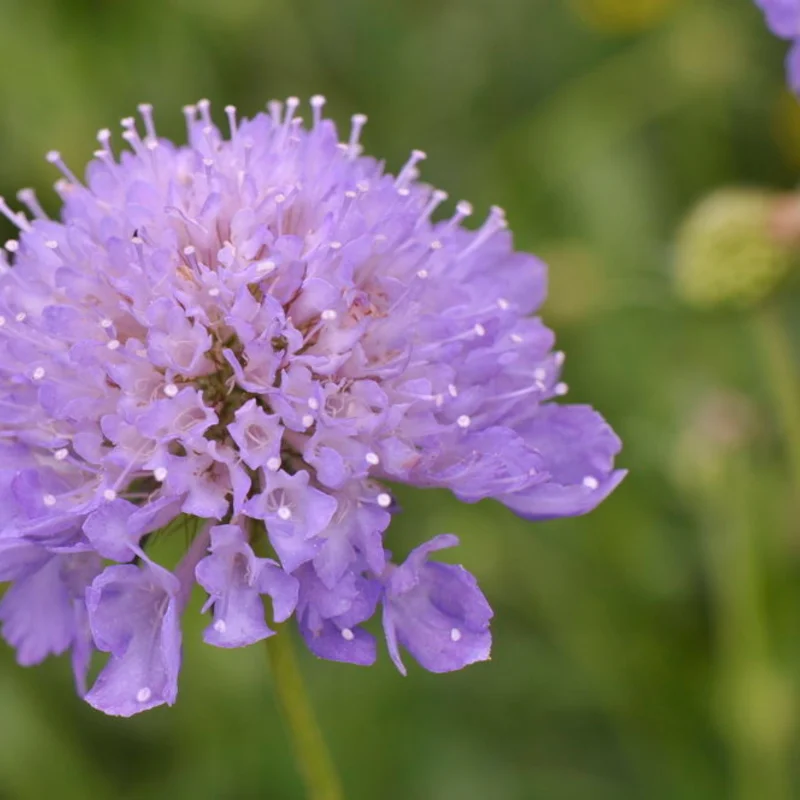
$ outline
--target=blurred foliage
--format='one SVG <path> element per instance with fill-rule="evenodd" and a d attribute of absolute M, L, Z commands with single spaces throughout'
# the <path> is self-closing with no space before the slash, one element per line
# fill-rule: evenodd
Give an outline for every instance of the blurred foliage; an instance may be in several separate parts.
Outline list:
<path fill-rule="evenodd" d="M 129 114 L 143 99 L 155 104 L 160 132 L 183 137 L 181 105 L 205 96 L 251 115 L 273 96 L 327 94 L 331 114 L 344 123 L 355 110 L 370 114 L 365 147 L 397 169 L 413 146 L 429 152 L 425 178 L 484 209 L 494 202 L 506 207 L 518 246 L 553 257 L 553 296 L 544 310 L 566 352 L 570 399 L 597 406 L 623 436 L 629 477 L 603 508 L 587 518 L 543 524 L 521 522 L 496 504 L 460 505 L 444 494 L 401 491 L 404 512 L 393 525 L 389 546 L 401 553 L 436 532 L 455 531 L 463 538 L 459 559 L 477 575 L 496 612 L 494 660 L 451 676 L 397 675 L 386 658 L 370 670 L 302 659 L 348 790 L 348 798 L 392 800 L 642 800 L 793 796 L 785 784 L 762 782 L 796 760 L 796 688 L 800 667 L 800 533 L 782 443 L 748 318 L 691 312 L 672 299 L 670 265 L 675 229 L 694 202 L 723 184 L 790 188 L 800 165 L 800 112 L 783 90 L 783 45 L 770 37 L 750 0 L 202 0 L 0 0 L 0 190 L 8 196 L 24 184 L 43 189 L 56 178 L 42 154 L 56 146 L 74 167 L 89 159 L 96 131 Z M 5 645 L 0 653 L 0 798 L 299 798 L 299 786 L 273 698 L 263 648 L 226 652 L 202 645 L 197 601 L 186 617 L 185 657 L 178 705 L 129 720 L 106 719 L 77 700 L 64 659 L 24 671 Z M 785 318 L 800 319 L 800 298 L 789 288 L 780 297 Z M 756 421 L 738 436 L 727 409 L 741 407 Z"/>

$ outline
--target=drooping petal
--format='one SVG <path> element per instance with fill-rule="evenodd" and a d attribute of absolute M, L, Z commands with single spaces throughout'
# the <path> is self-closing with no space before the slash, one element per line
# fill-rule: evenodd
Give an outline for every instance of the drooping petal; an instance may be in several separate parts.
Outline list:
<path fill-rule="evenodd" d="M 76 680 L 79 690 L 84 690 L 85 675 L 91 648 L 91 637 L 85 623 L 85 607 L 84 596 L 86 587 L 101 570 L 101 560 L 91 552 L 63 554 L 52 553 L 43 548 L 21 540 L 0 539 L 0 580 L 13 581 L 0 603 L 0 618 L 3 636 L 17 651 L 17 662 L 27 666 L 39 663 L 50 655 L 58 655 L 72 647 Z"/>
<path fill-rule="evenodd" d="M 373 615 L 380 593 L 380 585 L 349 571 L 332 590 L 325 586 L 307 564 L 297 574 L 300 584 L 300 593 L 297 614 L 300 630 L 310 650 L 320 658 L 362 665 L 371 665 L 376 659 L 376 647 L 374 637 L 359 626 Z"/>
<path fill-rule="evenodd" d="M 491 643 L 489 628 L 492 611 L 473 577 L 463 567 L 427 561 L 430 552 L 457 545 L 458 539 L 451 535 L 440 535 L 414 550 L 403 565 L 390 570 L 385 582 L 383 622 L 390 654 L 399 671 L 406 674 L 399 652 L 399 645 L 404 646 L 422 666 L 432 672 L 449 672 L 489 658 Z"/>
<path fill-rule="evenodd" d="M 614 457 L 621 448 L 620 440 L 598 413 L 586 406 L 563 406 L 550 404 L 541 408 L 538 414 L 522 427 L 520 433 L 527 445 L 536 450 L 541 458 L 542 468 L 548 475 L 547 479 L 515 493 L 498 494 L 496 498 L 520 515 L 528 519 L 541 520 L 585 514 L 595 508 L 624 479 L 625 471 L 613 469 Z"/>
<path fill-rule="evenodd" d="M 129 716 L 163 704 L 173 705 L 177 695 L 177 680 L 181 657 L 181 635 L 176 598 L 180 588 L 178 580 L 166 570 L 150 561 L 141 566 L 127 565 L 107 567 L 94 581 L 87 591 L 87 605 L 90 625 L 97 648 L 111 654 L 107 664 L 86 696 L 90 705 L 108 714 L 119 716 Z"/>

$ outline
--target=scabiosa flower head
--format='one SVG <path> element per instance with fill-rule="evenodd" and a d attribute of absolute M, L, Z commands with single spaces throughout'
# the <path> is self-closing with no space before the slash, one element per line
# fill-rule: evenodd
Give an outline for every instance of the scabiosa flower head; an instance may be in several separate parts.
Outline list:
<path fill-rule="evenodd" d="M 756 4 L 763 10 L 769 28 L 776 36 L 791 41 L 793 45 L 787 57 L 787 71 L 789 84 L 793 91 L 800 94 L 800 0 L 756 0 Z"/>
<path fill-rule="evenodd" d="M 448 220 L 431 218 L 447 195 L 416 181 L 423 154 L 416 150 L 395 178 L 360 150 L 363 116 L 356 115 L 344 143 L 313 97 L 310 126 L 303 126 L 295 97 L 245 121 L 229 106 L 227 133 L 213 125 L 207 100 L 185 109 L 189 145 L 179 147 L 157 136 L 150 106 L 141 106 L 143 132 L 131 117 L 121 122 L 129 149 L 115 155 L 107 129 L 82 182 L 54 152 L 47 157 L 65 176 L 55 185 L 64 205 L 60 221 L 49 219 L 29 189 L 19 195 L 30 216 L 0 201 L 0 209 L 20 230 L 19 240 L 6 243 L 0 278 L 0 420 L 4 463 L 0 475 L 0 579 L 13 582 L 0 605 L 3 633 L 25 665 L 70 649 L 81 692 L 93 650 L 109 656 L 86 700 L 106 713 L 128 715 L 176 699 L 182 614 L 194 583 L 207 594 L 205 642 L 218 647 L 241 647 L 274 634 L 272 624 L 294 616 L 311 651 L 324 658 L 369 665 L 376 658 L 375 638 L 361 626 L 381 607 L 391 657 L 402 671 L 401 646 L 430 671 L 450 671 L 489 657 L 491 610 L 475 581 L 463 568 L 432 561 L 435 551 L 458 543 L 453 535 L 435 537 L 398 564 L 385 547 L 384 535 L 396 506 L 387 482 L 449 489 L 467 503 L 493 497 L 530 520 L 586 513 L 607 496 L 623 477 L 612 465 L 621 443 L 591 408 L 553 403 L 568 390 L 559 377 L 564 355 L 553 351 L 553 335 L 533 313 L 545 297 L 545 267 L 534 257 L 513 251 L 503 212 L 496 207 L 475 231 L 462 226 L 473 209 L 462 201 Z M 196 533 L 178 565 L 156 564 L 148 546 L 156 530 L 168 534 L 190 524 Z"/>

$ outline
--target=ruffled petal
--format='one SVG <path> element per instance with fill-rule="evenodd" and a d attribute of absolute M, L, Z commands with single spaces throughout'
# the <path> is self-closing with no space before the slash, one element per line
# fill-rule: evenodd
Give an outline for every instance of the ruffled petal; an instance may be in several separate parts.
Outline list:
<path fill-rule="evenodd" d="M 95 580 L 87 591 L 87 605 L 90 625 L 97 648 L 111 654 L 110 659 L 86 697 L 90 705 L 108 714 L 126 717 L 163 704 L 173 705 L 177 695 L 177 681 L 181 657 L 181 635 L 176 597 L 180 589 L 180 583 L 170 572 L 151 562 L 146 562 L 141 566 L 126 565 L 107 567 Z"/>
<path fill-rule="evenodd" d="M 592 510 L 613 491 L 625 476 L 625 471 L 613 469 L 614 458 L 621 448 L 620 440 L 600 415 L 588 406 L 563 406 L 550 404 L 541 408 L 536 416 L 518 430 L 527 445 L 536 451 L 541 459 L 541 468 L 548 477 L 521 491 L 496 495 L 497 499 L 521 516 L 535 520 L 581 515 Z"/>
<path fill-rule="evenodd" d="M 398 650 L 401 644 L 427 670 L 438 673 L 458 670 L 470 664 L 489 659 L 492 640 L 488 625 L 493 613 L 473 576 L 462 567 L 426 561 L 428 555 L 437 550 L 454 546 L 459 542 L 456 536 L 440 535 L 412 551 L 404 564 L 390 570 L 385 581 L 383 623 L 390 655 L 401 674 L 407 674 Z"/>

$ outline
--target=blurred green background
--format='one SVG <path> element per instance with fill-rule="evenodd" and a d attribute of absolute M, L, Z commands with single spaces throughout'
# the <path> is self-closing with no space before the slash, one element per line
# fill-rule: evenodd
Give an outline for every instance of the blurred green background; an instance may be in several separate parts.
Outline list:
<path fill-rule="evenodd" d="M 719 185 L 793 186 L 800 170 L 800 113 L 783 88 L 783 44 L 772 39 L 749 0 L 0 0 L 0 194 L 33 184 L 47 197 L 55 175 L 42 154 L 56 146 L 74 168 L 90 158 L 96 129 L 113 125 L 142 101 L 154 102 L 160 133 L 183 137 L 181 105 L 204 96 L 252 115 L 270 98 L 325 93 L 331 114 L 344 125 L 356 110 L 370 115 L 364 145 L 396 170 L 412 147 L 428 151 L 423 177 L 485 210 L 493 202 L 506 208 L 519 247 L 542 254 L 551 263 L 551 294 L 543 313 L 568 355 L 565 374 L 572 402 L 590 402 L 603 412 L 623 437 L 629 478 L 603 507 L 587 518 L 542 524 L 522 522 L 496 504 L 460 505 L 444 494 L 400 492 L 405 511 L 393 524 L 389 546 L 401 553 L 434 533 L 454 531 L 463 537 L 459 559 L 476 574 L 496 611 L 493 661 L 444 677 L 413 668 L 403 680 L 385 657 L 370 670 L 302 658 L 302 666 L 351 798 L 371 800 L 610 800 L 799 797 L 796 770 L 800 665 L 800 528 L 780 425 L 776 419 L 752 315 L 687 311 L 673 296 L 669 270 L 675 230 L 690 206 Z M 62 658 L 30 671 L 15 666 L 9 647 L 0 648 L 0 798 L 301 798 L 301 790 L 271 692 L 264 648 L 225 652 L 202 645 L 200 615 L 188 614 L 179 703 L 130 720 L 106 719 L 74 697 L 69 666 Z M 784 320 L 800 319 L 800 295 L 786 287 L 778 300 Z"/>

